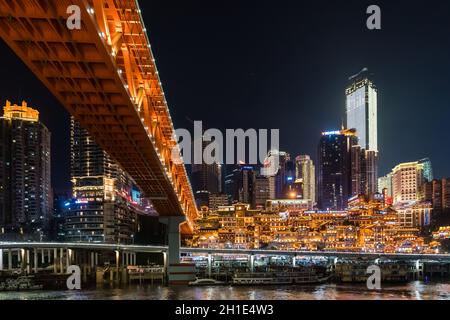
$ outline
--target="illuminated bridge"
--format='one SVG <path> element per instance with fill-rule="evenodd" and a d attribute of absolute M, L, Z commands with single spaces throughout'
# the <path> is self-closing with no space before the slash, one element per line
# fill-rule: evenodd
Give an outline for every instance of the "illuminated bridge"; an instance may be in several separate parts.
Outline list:
<path fill-rule="evenodd" d="M 169 246 L 175 248 L 179 242 L 179 224 L 182 233 L 190 233 L 197 213 L 193 194 L 184 164 L 172 160 L 172 149 L 179 155 L 177 140 L 166 100 L 137 0 L 0 0 L 0 36 L 61 103 L 89 133 L 102 148 L 110 155 L 129 173 L 153 204 L 156 210 L 169 226 Z M 66 23 L 73 12 L 73 7 L 81 9 L 80 29 L 71 30 Z M 179 260 L 173 255 L 174 263 Z"/>

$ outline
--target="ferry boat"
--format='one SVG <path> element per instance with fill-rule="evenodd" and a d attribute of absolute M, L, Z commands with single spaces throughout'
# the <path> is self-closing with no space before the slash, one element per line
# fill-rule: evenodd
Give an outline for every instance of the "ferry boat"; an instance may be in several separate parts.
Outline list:
<path fill-rule="evenodd" d="M 189 282 L 189 286 L 205 286 L 220 285 L 224 285 L 227 283 L 213 279 L 206 278 L 204 279 L 197 279 L 194 281 Z"/>
<path fill-rule="evenodd" d="M 321 274 L 313 272 L 298 272 L 294 271 L 292 272 L 271 272 L 249 273 L 236 273 L 232 280 L 232 285 L 292 285 L 315 284 L 323 283 L 327 281 L 331 278 L 331 275 Z"/>
<path fill-rule="evenodd" d="M 37 290 L 41 290 L 43 289 L 43 285 L 34 283 L 34 277 L 32 276 L 23 276 L 13 279 L 6 279 L 5 282 L 1 282 L 0 285 L 0 291 L 10 291 Z"/>

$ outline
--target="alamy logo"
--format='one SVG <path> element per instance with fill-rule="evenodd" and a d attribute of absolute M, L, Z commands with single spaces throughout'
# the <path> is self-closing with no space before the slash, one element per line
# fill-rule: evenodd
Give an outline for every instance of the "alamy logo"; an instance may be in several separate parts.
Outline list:
<path fill-rule="evenodd" d="M 367 9 L 366 13 L 370 15 L 367 20 L 366 24 L 368 29 L 371 30 L 380 30 L 381 28 L 381 10 L 379 6 L 375 5 L 370 5 Z"/>
<path fill-rule="evenodd" d="M 75 265 L 72 265 L 67 268 L 67 273 L 71 275 L 67 279 L 66 283 L 68 290 L 80 290 L 81 288 L 81 271 L 79 266 Z"/>
<path fill-rule="evenodd" d="M 225 129 L 225 137 L 219 129 L 211 129 L 203 130 L 202 121 L 194 121 L 194 136 L 186 129 L 177 129 L 175 133 L 178 144 L 172 148 L 171 157 L 172 161 L 176 164 L 192 164 L 196 165 L 205 164 L 241 164 L 256 165 L 258 162 L 264 166 L 261 171 L 261 175 L 271 176 L 277 173 L 279 166 L 279 129 L 274 129 L 270 130 L 264 129 L 249 129 L 245 131 L 242 129 Z M 269 130 L 270 131 L 270 144 L 269 142 Z"/>
<path fill-rule="evenodd" d="M 72 5 L 67 7 L 67 9 L 66 13 L 70 15 L 66 21 L 66 25 L 69 30 L 80 30 L 81 28 L 81 10 L 79 6 L 75 5 Z"/>
<path fill-rule="evenodd" d="M 367 288 L 370 290 L 380 290 L 381 288 L 381 270 L 379 266 L 375 265 L 372 265 L 367 268 L 366 273 L 370 275 L 367 280 Z"/>

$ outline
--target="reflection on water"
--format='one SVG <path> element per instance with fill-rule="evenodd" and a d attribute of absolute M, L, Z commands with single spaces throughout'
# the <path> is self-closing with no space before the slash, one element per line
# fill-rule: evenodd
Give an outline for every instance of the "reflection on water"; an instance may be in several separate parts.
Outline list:
<path fill-rule="evenodd" d="M 364 300 L 403 300 L 407 299 L 422 300 L 450 300 L 450 283 L 440 283 L 426 284 L 418 281 L 400 285 L 386 285 L 379 291 L 368 290 L 364 285 L 346 284 L 328 284 L 305 286 L 287 286 L 233 287 L 229 286 L 203 287 L 177 287 L 155 286 L 136 286 L 124 288 L 102 289 L 75 291 L 46 291 L 24 292 L 0 292 L 0 300 L 10 299 L 17 300 L 22 299 L 39 300 L 44 299 L 55 300 L 102 300 L 106 299 L 125 300 L 217 300 L 351 300 L 355 299 Z"/>

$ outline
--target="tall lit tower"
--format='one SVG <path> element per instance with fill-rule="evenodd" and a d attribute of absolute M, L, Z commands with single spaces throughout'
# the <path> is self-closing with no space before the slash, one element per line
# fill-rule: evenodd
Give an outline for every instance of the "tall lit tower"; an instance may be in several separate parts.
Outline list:
<path fill-rule="evenodd" d="M 344 210 L 347 206 L 348 200 L 351 196 L 352 184 L 352 172 L 351 168 L 352 162 L 352 147 L 357 144 L 357 138 L 354 130 L 341 130 L 341 131 L 323 132 L 319 144 L 318 153 L 319 163 L 318 186 L 318 208 L 325 210 Z"/>
<path fill-rule="evenodd" d="M 313 162 L 309 155 L 300 155 L 295 158 L 296 174 L 296 179 L 302 181 L 302 194 L 304 199 L 308 199 L 315 203 L 316 194 L 315 193 L 315 167 Z"/>
<path fill-rule="evenodd" d="M 27 106 L 25 101 L 20 105 L 12 105 L 8 100 L 4 109 L 4 116 L 0 118 L 0 237 L 9 238 L 43 240 L 52 210 L 51 180 L 50 169 L 50 132 L 39 120 L 39 112 Z"/>
<path fill-rule="evenodd" d="M 66 214 L 65 227 L 65 236 L 67 241 L 82 242 L 132 243 L 136 229 L 137 214 L 143 213 L 144 201 L 140 196 L 141 192 L 127 173 L 93 140 L 85 129 L 72 117 L 71 122 L 71 172 L 73 200 Z"/>
<path fill-rule="evenodd" d="M 350 83 L 347 87 L 345 92 L 346 96 L 346 127 L 349 129 L 355 129 L 358 137 L 358 143 L 360 147 L 360 154 L 361 160 L 356 171 L 360 171 L 357 177 L 360 176 L 360 181 L 355 181 L 355 177 L 353 177 L 352 192 L 354 195 L 359 194 L 363 194 L 371 198 L 377 192 L 378 172 L 378 151 L 377 128 L 377 89 L 369 76 L 368 68 L 364 68 L 357 74 L 349 78 Z"/>
<path fill-rule="evenodd" d="M 374 84 L 369 78 L 368 69 L 364 68 L 357 74 L 349 78 L 350 82 L 346 89 L 346 127 L 350 129 L 354 128 L 357 132 L 359 144 L 363 149 L 378 152 L 377 129 L 377 89 Z"/>

